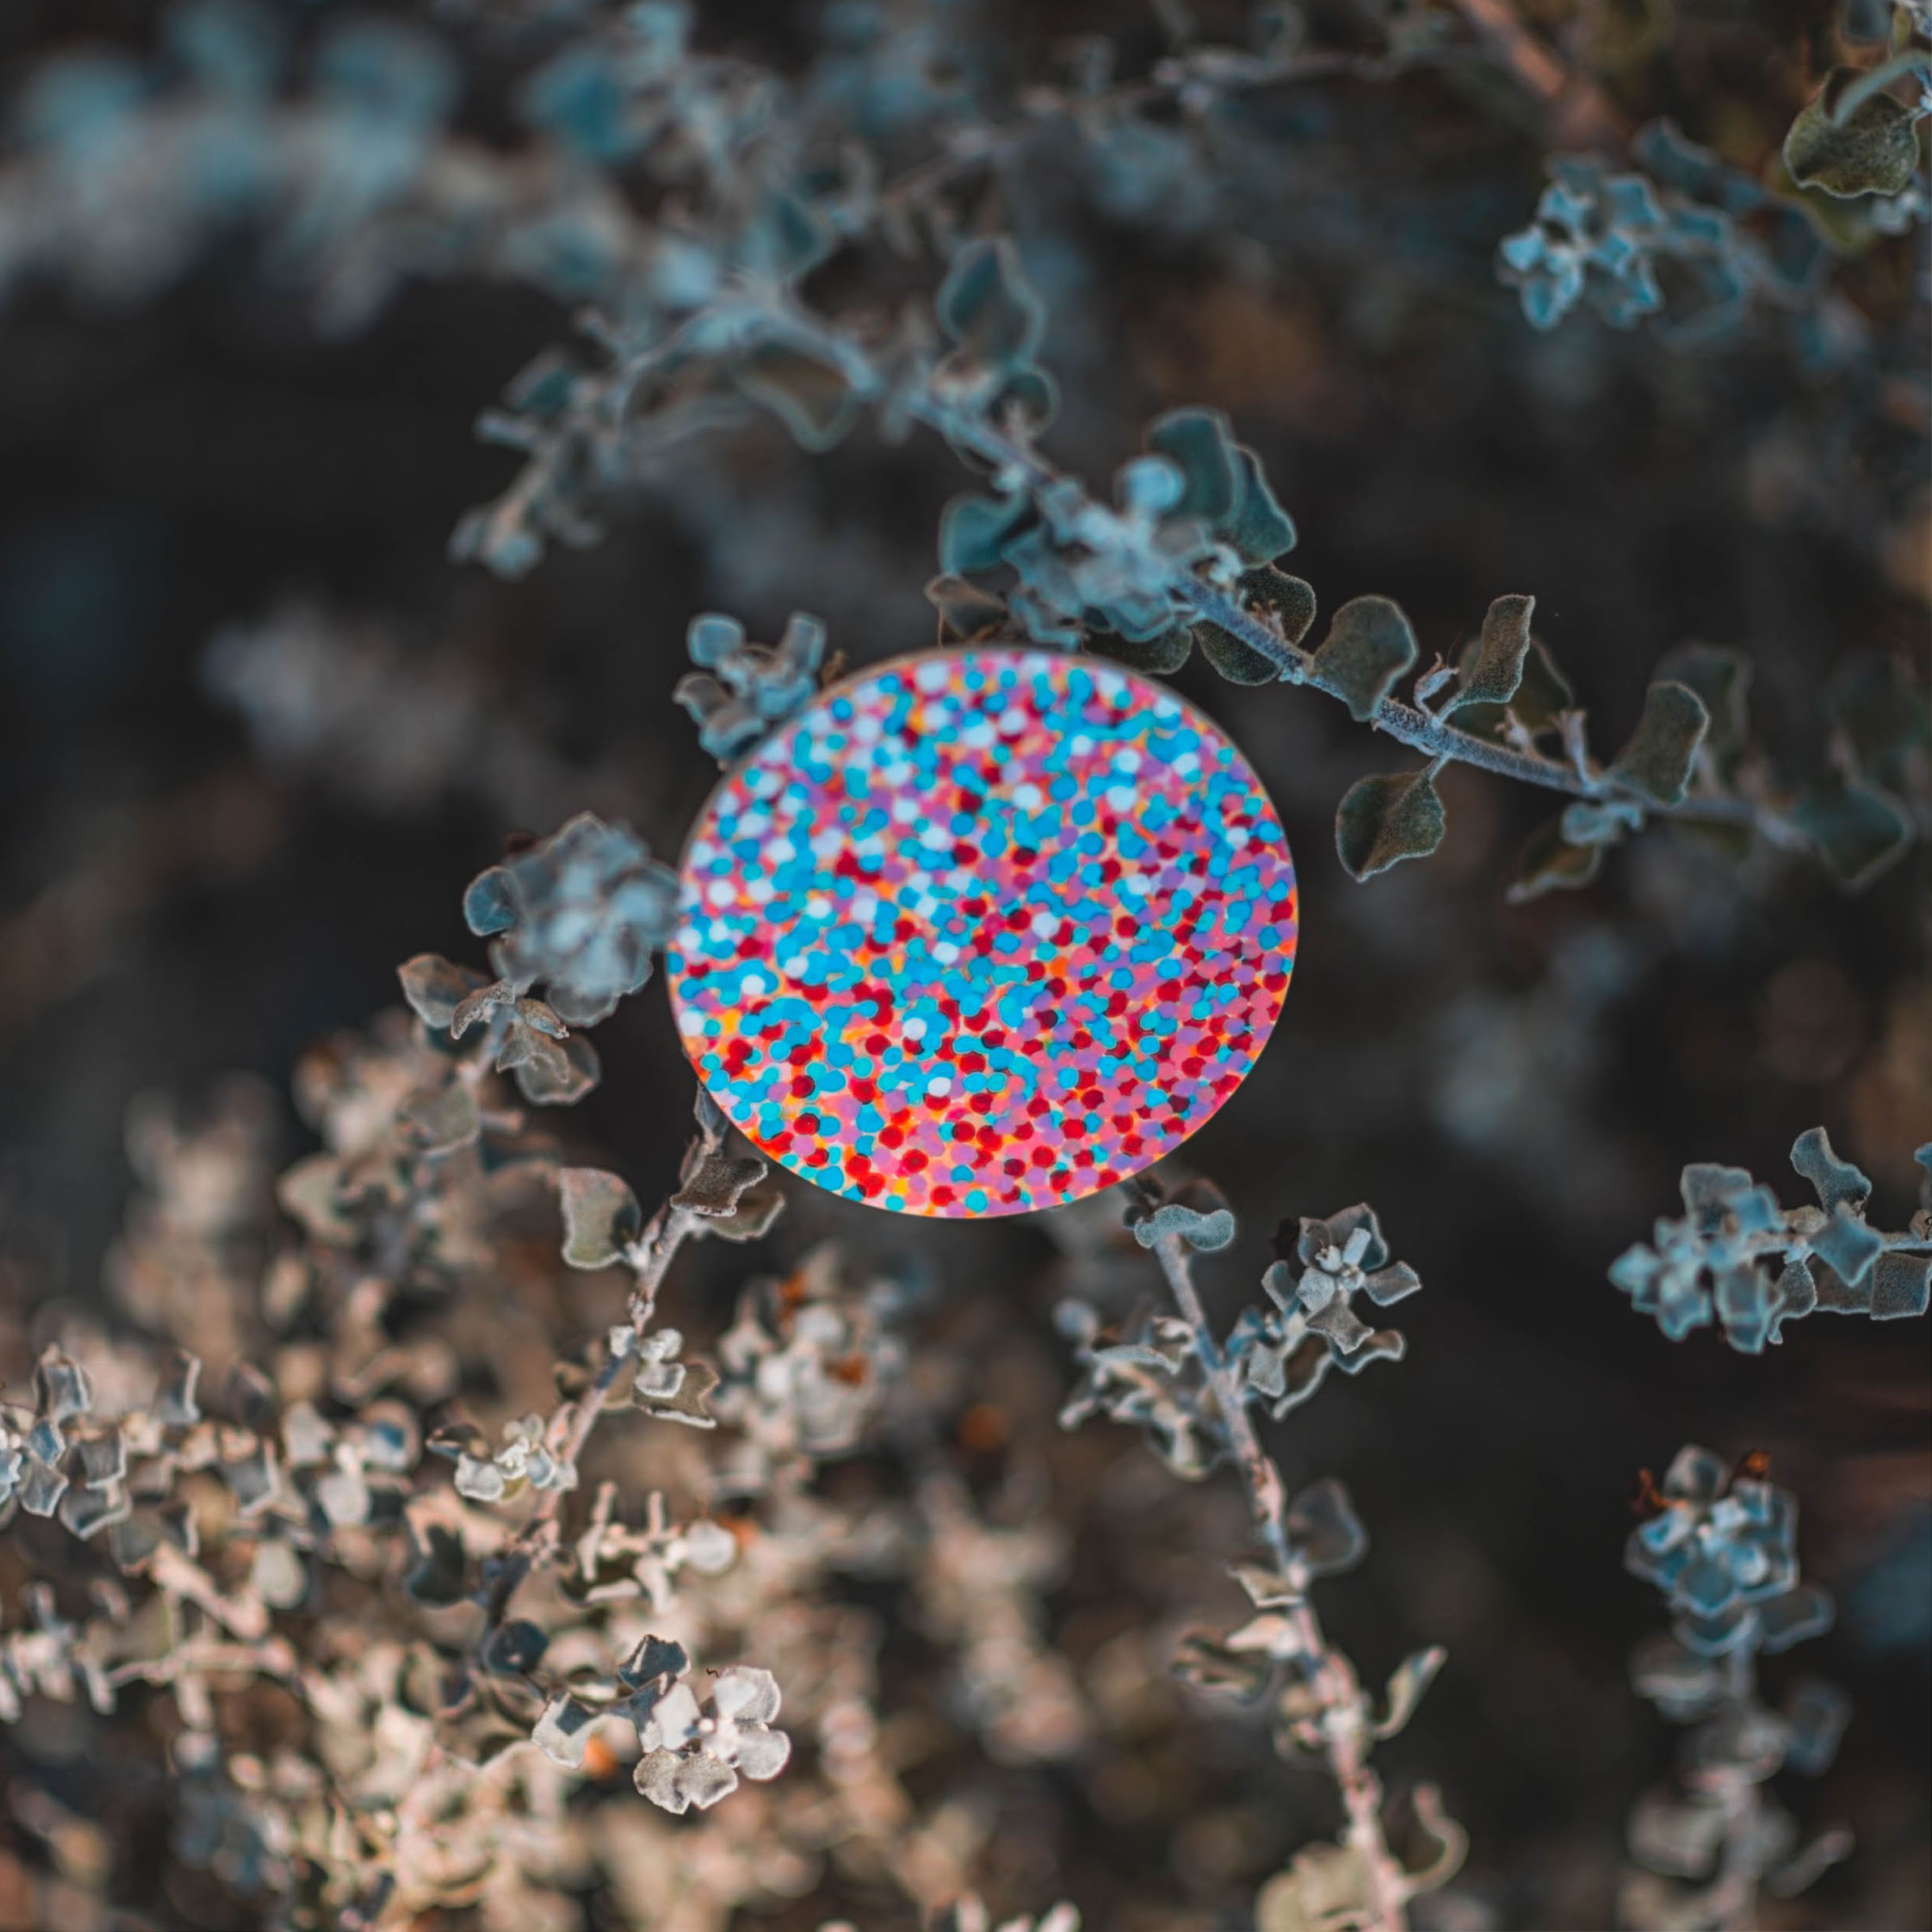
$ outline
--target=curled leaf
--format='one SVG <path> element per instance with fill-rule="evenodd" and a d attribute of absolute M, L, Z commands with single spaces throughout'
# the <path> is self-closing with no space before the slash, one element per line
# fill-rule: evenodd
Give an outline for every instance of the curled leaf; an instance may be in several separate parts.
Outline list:
<path fill-rule="evenodd" d="M 1447 1651 L 1438 1645 L 1411 1654 L 1399 1664 L 1387 1681 L 1384 1712 L 1374 1726 L 1377 1737 L 1386 1739 L 1404 1729 L 1446 1658 Z"/>

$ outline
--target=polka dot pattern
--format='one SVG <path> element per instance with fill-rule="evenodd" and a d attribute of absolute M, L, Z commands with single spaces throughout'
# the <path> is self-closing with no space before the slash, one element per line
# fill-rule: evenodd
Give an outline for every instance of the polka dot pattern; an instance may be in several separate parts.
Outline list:
<path fill-rule="evenodd" d="M 1214 724 L 1165 688 L 1092 659 L 1014 648 L 974 648 L 890 661 L 826 692 L 726 775 L 698 819 L 683 863 L 680 925 L 666 964 L 685 1051 L 728 1117 L 771 1158 L 834 1192 L 888 1208 L 943 1217 L 999 1215 L 1057 1205 L 1094 1192 L 1152 1164 L 1200 1126 L 1233 1093 L 1267 1040 L 1284 996 L 1297 945 L 1297 891 L 1284 834 L 1255 775 Z"/>

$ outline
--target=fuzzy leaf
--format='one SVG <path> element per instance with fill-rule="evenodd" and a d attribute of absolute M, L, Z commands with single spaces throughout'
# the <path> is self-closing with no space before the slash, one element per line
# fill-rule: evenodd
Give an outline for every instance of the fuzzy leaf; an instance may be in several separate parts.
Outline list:
<path fill-rule="evenodd" d="M 949 336 L 977 361 L 1002 368 L 1031 361 L 1046 322 L 1043 306 L 1026 282 L 1013 242 L 1004 237 L 970 242 L 956 253 L 935 302 L 939 319 Z"/>
<path fill-rule="evenodd" d="M 1832 69 L 1819 93 L 1798 115 L 1786 137 L 1781 152 L 1794 180 L 1802 187 L 1815 187 L 1836 197 L 1850 198 L 1866 194 L 1898 195 L 1909 185 L 1917 162 L 1918 146 L 1913 116 L 1904 105 L 1882 91 L 1867 95 L 1841 122 L 1834 115 L 1841 96 L 1860 79 L 1859 70 L 1841 66 Z"/>
<path fill-rule="evenodd" d="M 643 1217 L 634 1193 L 619 1177 L 602 1170 L 584 1168 L 559 1169 L 557 1178 L 565 1225 L 563 1257 L 570 1266 L 588 1269 L 601 1268 L 615 1262 L 642 1232 Z"/>
<path fill-rule="evenodd" d="M 1291 1551 L 1314 1576 L 1346 1573 L 1361 1561 L 1369 1547 L 1368 1535 L 1356 1511 L 1347 1488 L 1338 1479 L 1325 1477 L 1298 1493 L 1286 1514 L 1284 1525 Z"/>
<path fill-rule="evenodd" d="M 1145 640 L 1132 640 L 1115 633 L 1102 634 L 1094 640 L 1106 655 L 1134 669 L 1153 674 L 1166 675 L 1178 671 L 1187 663 L 1194 647 L 1195 632 L 1185 625 L 1176 625 Z M 1268 673 L 1275 674 L 1272 665 Z"/>
<path fill-rule="evenodd" d="M 1895 791 L 1907 787 L 1914 754 L 1932 741 L 1932 707 L 1924 688 L 1904 677 L 1900 661 L 1888 654 L 1872 652 L 1857 654 L 1834 671 L 1827 686 L 1827 704 L 1833 720 L 1849 746 L 1859 774 L 1866 783 Z"/>
<path fill-rule="evenodd" d="M 1004 545 L 1031 515 L 1030 506 L 1022 496 L 993 499 L 975 495 L 960 495 L 949 500 L 941 514 L 939 537 L 939 561 L 942 574 L 965 576 L 995 569 L 1003 562 Z"/>
<path fill-rule="evenodd" d="M 1841 1688 L 1825 1680 L 1807 1677 L 1797 1681 L 1786 1697 L 1782 1713 L 1789 1729 L 1785 1760 L 1789 1767 L 1807 1776 L 1819 1776 L 1829 1766 L 1851 1715 L 1850 1700 Z"/>
<path fill-rule="evenodd" d="M 752 350 L 733 369 L 734 380 L 746 396 L 775 413 L 800 447 L 810 452 L 830 448 L 844 435 L 856 414 L 856 397 L 844 373 L 835 364 L 791 344 L 771 342 Z"/>
<path fill-rule="evenodd" d="M 1841 1204 L 1849 1208 L 1860 1208 L 1872 1192 L 1873 1182 L 1853 1164 L 1840 1159 L 1832 1150 L 1826 1129 L 1819 1126 L 1800 1136 L 1791 1148 L 1790 1160 L 1794 1169 L 1813 1187 L 1827 1215 L 1834 1212 Z"/>
<path fill-rule="evenodd" d="M 1259 606 L 1272 614 L 1286 643 L 1297 646 L 1312 626 L 1318 606 L 1314 588 L 1302 580 L 1268 564 L 1246 572 L 1238 582 L 1243 600 L 1250 607 Z"/>
<path fill-rule="evenodd" d="M 1532 637 L 1518 688 L 1508 706 L 1470 702 L 1457 706 L 1453 720 L 1456 728 L 1494 742 L 1506 741 L 1505 725 L 1511 719 L 1533 736 L 1553 730 L 1559 717 L 1574 706 L 1574 693 L 1541 641 Z M 1459 659 L 1459 675 L 1467 676 L 1482 651 L 1480 639 L 1469 643 Z"/>
<path fill-rule="evenodd" d="M 928 581 L 924 593 L 938 613 L 940 639 L 941 643 L 972 642 L 997 635 L 1007 628 L 1010 619 L 1004 600 L 958 575 L 941 574 Z"/>
<path fill-rule="evenodd" d="M 558 1694 L 546 1706 L 537 1722 L 532 1739 L 554 1763 L 569 1769 L 581 1769 L 590 1735 L 599 1715 L 567 1692 Z"/>
<path fill-rule="evenodd" d="M 473 933 L 484 936 L 507 931 L 517 922 L 517 907 L 508 869 L 498 866 L 487 868 L 471 881 L 465 894 L 462 907 L 466 924 Z"/>
<path fill-rule="evenodd" d="M 464 1549 L 461 1536 L 444 1524 L 431 1522 L 422 1527 L 420 1543 L 414 1547 L 413 1564 L 404 1578 L 404 1588 L 414 1600 L 428 1606 L 447 1607 L 463 1601 L 468 1594 Z"/>
<path fill-rule="evenodd" d="M 1374 1725 L 1376 1736 L 1385 1739 L 1395 1735 L 1405 1727 L 1446 1660 L 1448 1653 L 1442 1646 L 1432 1646 L 1407 1657 L 1388 1679 L 1384 1714 Z"/>
<path fill-rule="evenodd" d="M 1506 704 L 1514 697 L 1522 682 L 1524 665 L 1531 648 L 1531 623 L 1536 599 L 1531 595 L 1505 595 L 1493 601 L 1487 612 L 1472 662 L 1467 660 L 1461 670 L 1457 703 Z"/>
<path fill-rule="evenodd" d="M 1571 844 L 1563 836 L 1563 818 L 1560 816 L 1531 834 L 1518 861 L 1517 875 L 1505 894 L 1509 903 L 1522 903 L 1552 890 L 1577 890 L 1592 883 L 1600 870 L 1605 846 L 1597 843 L 1582 847 Z"/>
<path fill-rule="evenodd" d="M 1395 683 L 1416 661 L 1418 647 L 1410 622 L 1399 605 L 1386 598 L 1371 595 L 1352 599 L 1335 612 L 1327 635 L 1313 658 L 1314 681 L 1345 701 L 1356 720 L 1366 723 Z"/>
<path fill-rule="evenodd" d="M 1235 1237 L 1236 1224 L 1233 1212 L 1223 1208 L 1204 1213 L 1181 1204 L 1170 1202 L 1133 1225 L 1136 1240 L 1144 1248 L 1152 1248 L 1166 1235 L 1178 1234 L 1197 1251 L 1211 1252 L 1229 1246 Z"/>
<path fill-rule="evenodd" d="M 1146 448 L 1171 460 L 1184 478 L 1184 490 L 1174 510 L 1176 514 L 1195 516 L 1211 528 L 1231 515 L 1237 507 L 1241 486 L 1235 447 L 1226 418 L 1218 410 L 1191 407 L 1169 412 L 1150 423 L 1144 438 Z"/>
<path fill-rule="evenodd" d="M 520 1092 L 534 1105 L 571 1105 L 596 1086 L 601 1076 L 601 1062 L 591 1042 L 580 1035 L 572 1035 L 548 1052 L 533 1056 L 515 1067 L 515 1076 Z"/>
<path fill-rule="evenodd" d="M 480 1118 L 472 1090 L 461 1081 L 452 1081 L 442 1087 L 420 1089 L 407 1098 L 398 1109 L 396 1118 L 400 1136 L 406 1145 L 427 1153 L 444 1153 L 475 1141 L 481 1131 Z"/>
<path fill-rule="evenodd" d="M 1256 1896 L 1253 1912 L 1256 1932 L 1347 1932 L 1373 1923 L 1370 1877 L 1361 1855 L 1355 1848 L 1319 1842 L 1305 1847 L 1296 1853 L 1289 1868 L 1267 1880 Z"/>
<path fill-rule="evenodd" d="M 741 1199 L 764 1178 L 768 1170 L 766 1162 L 755 1157 L 732 1157 L 710 1153 L 698 1158 L 672 1200 L 673 1206 L 706 1217 L 728 1218 L 736 1212 Z"/>
<path fill-rule="evenodd" d="M 1746 746 L 1749 736 L 1748 695 L 1753 670 L 1751 659 L 1735 650 L 1695 641 L 1682 644 L 1666 653 L 1657 666 L 1658 676 L 1692 690 L 1704 706 L 1709 720 L 1702 747 L 1722 775 L 1726 773 Z"/>
<path fill-rule="evenodd" d="M 1244 1701 L 1253 1701 L 1264 1692 L 1273 1674 L 1272 1661 L 1266 1656 L 1231 1651 L 1222 1641 L 1203 1631 L 1184 1634 L 1177 1645 L 1171 1667 L 1175 1675 L 1201 1689 L 1231 1695 Z"/>
<path fill-rule="evenodd" d="M 1668 806 L 1682 801 L 1696 751 L 1709 723 L 1702 700 L 1688 686 L 1667 681 L 1650 684 L 1637 727 L 1610 768 L 1612 776 L 1655 805 Z"/>
<path fill-rule="evenodd" d="M 1335 828 L 1336 850 L 1345 870 L 1358 881 L 1373 877 L 1405 859 L 1429 856 L 1440 845 L 1446 830 L 1446 812 L 1430 774 L 1425 770 L 1410 773 L 1366 777 L 1351 787 L 1338 809 Z"/>
<path fill-rule="evenodd" d="M 1932 1299 L 1932 1256 L 1894 1250 L 1880 1255 L 1872 1266 L 1870 1312 L 1874 1321 L 1914 1318 L 1925 1314 Z"/>
<path fill-rule="evenodd" d="M 1883 1247 L 1882 1237 L 1854 1214 L 1841 1205 L 1824 1229 L 1809 1238 L 1810 1250 L 1827 1263 L 1847 1285 L 1855 1288 L 1862 1280 Z"/>
<path fill-rule="evenodd" d="M 1216 670 L 1231 682 L 1245 686 L 1256 686 L 1274 682 L 1280 677 L 1280 667 L 1266 656 L 1219 625 L 1204 619 L 1193 626 L 1193 637 Z"/>
<path fill-rule="evenodd" d="M 1246 564 L 1263 566 L 1293 547 L 1298 538 L 1293 522 L 1276 499 L 1253 451 L 1238 445 L 1235 451 L 1238 497 L 1231 513 L 1212 526 L 1210 534 L 1234 550 Z"/>
<path fill-rule="evenodd" d="M 1908 849 L 1914 837 L 1912 822 L 1901 808 L 1881 792 L 1860 783 L 1847 781 L 1834 772 L 1807 786 L 1785 815 L 1787 822 L 1811 842 L 1838 883 L 1848 890 L 1858 890 L 1874 881 Z"/>
<path fill-rule="evenodd" d="M 414 957 L 397 968 L 397 975 L 408 1004 L 433 1034 L 448 1032 L 458 1007 L 469 997 L 488 983 L 484 975 L 433 953 L 423 953 Z"/>

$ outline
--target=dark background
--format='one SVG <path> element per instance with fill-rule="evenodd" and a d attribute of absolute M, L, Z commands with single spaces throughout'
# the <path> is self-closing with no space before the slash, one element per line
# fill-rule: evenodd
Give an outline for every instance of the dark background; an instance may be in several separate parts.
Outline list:
<path fill-rule="evenodd" d="M 1774 1924 L 1874 1927 L 1927 1924 L 1932 1489 L 1924 1327 L 1816 1318 L 1756 1361 L 1702 1333 L 1671 1346 L 1606 1282 L 1607 1263 L 1675 1205 L 1677 1170 L 1692 1158 L 1745 1164 L 1795 1201 L 1790 1142 L 1818 1121 L 1879 1181 L 1874 1219 L 1895 1227 L 1912 1211 L 1912 1146 L 1932 1136 L 1932 997 L 1924 981 L 1924 864 L 1914 858 L 1850 899 L 1801 862 L 1759 856 L 1741 868 L 1666 830 L 1613 857 L 1593 888 L 1510 908 L 1502 887 L 1542 800 L 1452 772 L 1450 840 L 1434 860 L 1356 886 L 1333 857 L 1332 808 L 1354 776 L 1402 762 L 1314 694 L 1235 691 L 1195 664 L 1179 682 L 1239 738 L 1278 800 L 1301 873 L 1302 949 L 1281 1025 L 1256 1074 L 1187 1153 L 1241 1214 L 1242 1243 L 1204 1274 L 1230 1318 L 1280 1218 L 1369 1199 L 1429 1291 L 1403 1307 L 1409 1358 L 1323 1394 L 1274 1436 L 1289 1479 L 1344 1475 L 1375 1539 L 1369 1563 L 1323 1595 L 1327 1624 L 1373 1676 L 1422 1641 L 1447 1642 L 1451 1662 L 1387 1769 L 1437 1780 L 1475 1841 L 1464 1887 L 1521 1926 L 1604 1924 L 1629 1800 L 1667 1769 L 1673 1737 L 1627 1690 L 1622 1660 L 1662 1607 L 1620 1565 L 1637 1474 L 1696 1440 L 1730 1456 L 1760 1447 L 1802 1505 L 1805 1569 L 1840 1595 L 1838 1629 L 1766 1676 L 1819 1670 L 1850 1688 L 1857 1711 L 1837 1764 L 1818 1787 L 1783 1781 L 1805 1821 L 1852 1820 L 1859 1853 Z M 769 639 L 794 607 L 817 612 L 854 663 L 925 642 L 932 531 L 960 472 L 929 437 L 888 448 L 868 428 L 822 459 L 760 431 L 691 456 L 690 473 L 612 506 L 608 540 L 507 585 L 444 555 L 456 515 L 505 486 L 513 460 L 472 438 L 473 417 L 564 319 L 529 291 L 469 282 L 410 287 L 356 337 L 325 342 L 237 246 L 138 308 L 30 286 L 0 312 L 0 1282 L 13 1310 L 93 1304 L 129 1187 L 121 1124 L 130 1099 L 157 1087 L 193 1101 L 238 1068 L 282 1086 L 301 1047 L 394 1000 L 396 962 L 423 949 L 476 958 L 456 911 L 462 885 L 519 826 L 543 833 L 584 805 L 622 814 L 669 854 L 714 775 L 671 695 L 692 614 L 727 609 Z M 1612 746 L 1633 721 L 1655 657 L 1689 636 L 1747 651 L 1763 731 L 1796 759 L 1823 737 L 1822 682 L 1855 649 L 1926 653 L 1925 472 L 1909 376 L 1924 342 L 1904 240 L 1841 271 L 1887 347 L 1831 381 L 1807 380 L 1770 331 L 1685 357 L 1582 316 L 1539 338 L 1490 274 L 1488 249 L 1534 202 L 1540 143 L 1488 94 L 1426 77 L 1296 93 L 1283 142 L 1199 233 L 1112 221 L 1073 185 L 1046 202 L 1075 259 L 1045 350 L 1068 395 L 1055 454 L 1094 478 L 1131 451 L 1146 416 L 1183 401 L 1228 409 L 1301 526 L 1293 558 L 1329 606 L 1371 589 L 1402 601 L 1429 652 L 1471 635 L 1490 597 L 1534 591 L 1539 628 Z M 1072 1769 L 1010 1772 L 998 1789 L 1047 1849 L 1005 1875 L 1016 1909 L 1065 1892 L 1105 1926 L 1149 1897 L 1207 1913 L 1245 1894 L 1323 1806 L 1246 1731 L 1201 1717 L 1191 1802 L 1122 1824 Z M 774 1253 L 833 1228 L 860 1246 L 923 1254 L 941 1274 L 953 1329 L 992 1379 L 1016 1343 L 1049 1362 L 1055 1247 L 1030 1220 L 970 1230 L 902 1225 L 798 1188 Z M 1628 104 L 1749 154 L 1800 101 L 1793 63 L 1827 9 L 1685 7 L 1677 50 L 1619 79 Z M 307 754 L 277 751 L 208 690 L 209 638 L 295 600 L 378 642 L 375 696 Z M 656 1198 L 684 1141 L 690 1082 L 656 983 L 598 1031 L 607 1078 L 562 1130 Z M 1076 1560 L 1051 1607 L 1076 1663 L 1098 1645 L 1125 1573 L 1207 1535 L 1171 1484 L 1109 1521 L 1072 1520 Z M 132 5 L 6 9 L 0 65 L 17 79 L 45 49 L 89 32 L 141 45 L 153 20 Z M 811 33 L 740 13 L 707 24 L 706 40 L 796 60 Z M 707 1256 L 687 1289 L 722 1317 L 742 1255 Z M 1259 1816 L 1231 1870 L 1191 1816 Z M 1050 35 L 1033 15 L 985 28 L 1016 71 Z M 1042 1443 L 1077 1510 L 1097 1448 Z M 472 113 L 490 124 L 495 70 L 481 62 Z"/>

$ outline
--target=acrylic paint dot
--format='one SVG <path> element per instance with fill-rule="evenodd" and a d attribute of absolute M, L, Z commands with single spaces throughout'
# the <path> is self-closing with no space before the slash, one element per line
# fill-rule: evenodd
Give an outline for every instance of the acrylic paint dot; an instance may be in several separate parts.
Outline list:
<path fill-rule="evenodd" d="M 955 1217 L 1009 1214 L 1079 1200 L 1147 1167 L 1187 1138 L 1228 1099 L 1255 1062 L 1277 1019 L 1296 953 L 1297 892 L 1285 835 L 1258 779 L 1217 727 L 1166 689 L 1093 658 L 983 647 L 892 660 L 826 691 L 726 775 L 700 815 L 683 860 L 680 926 L 666 961 L 673 1008 L 685 1051 L 728 1119 L 775 1161 L 834 1192 L 895 1211 Z"/>

